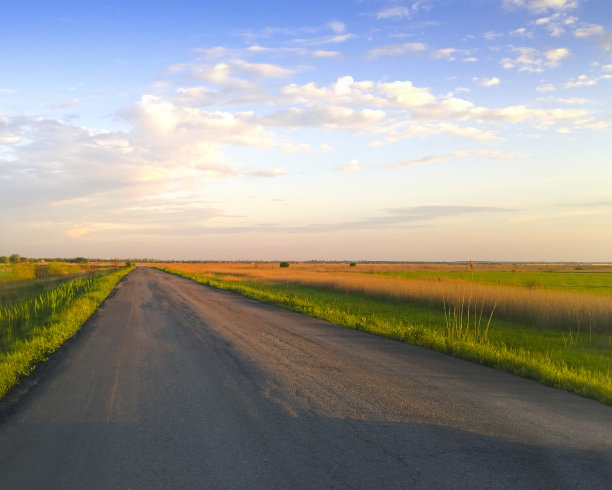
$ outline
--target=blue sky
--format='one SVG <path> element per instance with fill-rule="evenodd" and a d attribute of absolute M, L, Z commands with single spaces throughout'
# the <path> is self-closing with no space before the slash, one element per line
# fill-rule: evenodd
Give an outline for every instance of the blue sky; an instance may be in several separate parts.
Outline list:
<path fill-rule="evenodd" d="M 293 2 L 144 2 L 25 1 L 3 4 L 0 21 L 0 204 L 2 211 L 0 254 L 35 256 L 144 257 L 187 259 L 608 261 L 612 260 L 612 4 L 606 0 L 452 0 Z"/>

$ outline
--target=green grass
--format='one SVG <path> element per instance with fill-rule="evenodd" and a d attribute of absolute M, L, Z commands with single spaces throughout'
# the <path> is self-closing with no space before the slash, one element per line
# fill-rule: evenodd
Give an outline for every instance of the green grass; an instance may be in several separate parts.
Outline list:
<path fill-rule="evenodd" d="M 486 283 L 520 287 L 570 291 L 607 295 L 612 295 L 612 272 L 578 272 L 518 271 L 514 273 L 510 271 L 469 271 L 425 271 L 403 272 L 376 272 L 372 274 L 394 277 L 401 277 L 407 279 L 435 279 L 442 278 L 470 280 Z"/>
<path fill-rule="evenodd" d="M 0 307 L 0 398 L 16 384 L 21 377 L 30 373 L 39 362 L 45 360 L 47 356 L 61 346 L 68 338 L 72 337 L 114 288 L 119 280 L 131 271 L 133 267 L 113 272 L 75 278 L 60 283 L 55 287 L 43 290 L 37 295 L 26 289 L 21 300 L 13 300 L 12 304 Z"/>
<path fill-rule="evenodd" d="M 612 405 L 612 336 L 607 334 L 594 334 L 582 331 L 571 332 L 529 327 L 513 322 L 493 319 L 487 342 L 477 342 L 470 334 L 458 339 L 448 336 L 444 311 L 410 302 L 362 293 L 349 292 L 318 286 L 309 286 L 293 283 L 224 280 L 214 275 L 184 273 L 167 269 L 165 270 L 218 288 L 230 290 L 266 303 L 327 320 L 345 326 L 421 346 L 510 372 Z"/>
<path fill-rule="evenodd" d="M 12 275 L 12 265 L 10 264 L 1 264 L 0 267 L 0 281 L 5 281 L 10 279 Z"/>

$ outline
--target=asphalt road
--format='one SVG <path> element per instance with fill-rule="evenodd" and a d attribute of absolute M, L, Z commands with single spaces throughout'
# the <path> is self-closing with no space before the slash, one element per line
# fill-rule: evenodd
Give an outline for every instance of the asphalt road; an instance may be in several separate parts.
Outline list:
<path fill-rule="evenodd" d="M 612 408 L 526 380 L 421 349 L 278 309 L 155 270 L 139 268 L 129 275 L 74 339 L 6 400 L 0 424 L 0 487 L 7 489 L 32 488 L 92 489 L 211 488 L 369 488 L 610 488 L 612 480 Z"/>

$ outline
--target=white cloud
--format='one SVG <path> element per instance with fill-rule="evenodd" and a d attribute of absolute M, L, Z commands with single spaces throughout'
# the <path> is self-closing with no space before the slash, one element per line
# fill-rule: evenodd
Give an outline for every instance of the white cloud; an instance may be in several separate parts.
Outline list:
<path fill-rule="evenodd" d="M 291 41 L 292 43 L 300 45 L 308 46 L 312 46 L 330 44 L 340 44 L 355 38 L 356 36 L 351 33 L 344 33 L 338 34 L 334 33 L 333 35 L 314 38 L 298 38 Z"/>
<path fill-rule="evenodd" d="M 454 48 L 442 48 L 444 49 L 439 49 L 435 51 L 432 55 L 434 59 L 446 59 L 451 60 L 451 61 L 455 59 L 453 55 L 459 51 L 460 50 L 458 50 Z"/>
<path fill-rule="evenodd" d="M 536 86 L 536 90 L 540 92 L 548 92 L 556 90 L 555 86 L 553 84 L 549 83 L 541 83 L 537 88 Z"/>
<path fill-rule="evenodd" d="M 312 56 L 318 58 L 327 58 L 338 57 L 342 54 L 340 52 L 334 51 L 321 50 L 317 50 L 312 53 Z"/>
<path fill-rule="evenodd" d="M 604 65 L 601 67 L 603 71 L 612 71 L 612 64 L 606 64 L 608 65 Z"/>
<path fill-rule="evenodd" d="M 392 105 L 404 108 L 414 108 L 436 103 L 436 97 L 432 94 L 428 88 L 416 87 L 409 81 L 397 81 L 395 82 L 378 84 L 378 88 L 385 97 L 388 102 Z"/>
<path fill-rule="evenodd" d="M 397 7 L 392 7 L 384 9 L 376 13 L 376 19 L 388 19 L 392 18 L 397 19 L 409 18 L 412 14 L 412 10 L 404 6 L 395 6 Z"/>
<path fill-rule="evenodd" d="M 518 47 L 511 50 L 520 54 L 514 58 L 507 57 L 500 60 L 501 66 L 506 69 L 517 69 L 521 72 L 534 72 L 539 73 L 548 68 L 554 68 L 559 65 L 561 60 L 570 55 L 570 51 L 566 48 L 560 48 L 548 50 L 544 53 L 534 48 L 528 47 Z"/>
<path fill-rule="evenodd" d="M 366 109 L 358 110 L 336 105 L 319 106 L 304 108 L 291 108 L 281 110 L 261 118 L 261 123 L 268 125 L 288 128 L 311 127 L 315 127 L 327 130 L 335 130 L 342 129 L 358 131 L 365 131 L 378 126 L 385 118 L 386 114 L 381 110 Z"/>
<path fill-rule="evenodd" d="M 387 7 L 377 12 L 375 16 L 378 20 L 395 19 L 400 20 L 410 18 L 421 9 L 430 9 L 430 0 L 416 0 L 408 7 L 403 5 Z"/>
<path fill-rule="evenodd" d="M 425 44 L 420 42 L 415 42 L 413 43 L 407 43 L 382 46 L 370 50 L 365 54 L 369 58 L 377 58 L 383 56 L 399 56 L 410 53 L 415 53 L 424 52 L 427 48 Z"/>
<path fill-rule="evenodd" d="M 160 97 L 145 94 L 137 105 L 125 113 L 127 119 L 135 125 L 135 136 L 146 139 L 147 147 L 158 151 L 160 146 L 167 147 L 166 151 L 172 153 L 181 148 L 193 148 L 196 155 L 198 145 L 215 146 L 222 144 L 234 144 L 262 148 L 266 148 L 274 145 L 274 140 L 261 126 L 257 124 L 253 113 L 247 112 L 233 114 L 219 111 L 210 112 L 186 106 L 180 106 Z"/>
<path fill-rule="evenodd" d="M 587 37 L 604 34 L 604 30 L 603 26 L 596 24 L 589 24 L 580 27 L 575 30 L 574 35 L 576 37 L 582 38 L 583 37 Z"/>
<path fill-rule="evenodd" d="M 543 129 L 560 124 L 572 124 L 591 115 L 587 110 L 553 108 L 549 109 L 538 109 L 520 105 L 492 108 L 478 106 L 471 101 L 448 94 L 444 97 L 436 97 L 428 87 L 417 87 L 409 81 L 382 82 L 356 81 L 351 77 L 341 77 L 332 85 L 320 87 L 313 83 L 286 86 L 281 90 L 286 104 L 297 104 L 301 107 L 293 107 L 276 112 L 262 119 L 264 123 L 276 126 L 301 127 L 311 126 L 329 130 L 346 129 L 361 132 L 369 132 L 389 141 L 396 141 L 403 138 L 420 137 L 445 134 L 481 141 L 494 141 L 500 139 L 492 128 L 478 127 L 483 124 L 498 123 L 518 124 L 527 123 Z M 481 81 L 486 85 L 493 86 L 499 83 L 495 77 Z"/>
<path fill-rule="evenodd" d="M 251 63 L 241 60 L 233 60 L 231 61 L 218 63 L 211 67 L 204 67 L 197 65 L 189 65 L 187 68 L 195 78 L 212 82 L 218 84 L 236 83 L 242 81 L 238 78 L 233 77 L 237 74 L 243 75 L 250 79 L 282 78 L 291 75 L 294 71 L 277 65 L 258 63 Z"/>
<path fill-rule="evenodd" d="M 608 80 L 612 79 L 612 75 L 607 74 L 597 77 L 590 77 L 586 75 L 581 75 L 575 79 L 569 81 L 565 84 L 564 88 L 572 88 L 597 85 L 600 81 L 604 80 Z"/>
<path fill-rule="evenodd" d="M 341 34 L 345 32 L 346 32 L 346 27 L 344 23 L 337 21 L 333 21 L 329 23 L 328 24 L 329 28 L 335 33 L 337 34 Z"/>
<path fill-rule="evenodd" d="M 528 38 L 532 38 L 533 37 L 533 33 L 529 32 L 526 28 L 522 27 L 524 28 L 519 28 L 514 30 L 510 32 L 510 35 Z"/>
<path fill-rule="evenodd" d="M 495 86 L 500 84 L 500 79 L 497 77 L 491 77 L 493 78 L 485 79 L 487 78 L 482 79 L 478 79 L 477 77 L 476 81 L 481 85 L 485 87 L 490 87 Z"/>
<path fill-rule="evenodd" d="M 570 16 L 562 12 L 558 12 L 546 17 L 538 18 L 535 22 L 535 26 L 541 26 L 545 28 L 552 37 L 559 37 L 565 33 L 567 28 L 575 24 L 578 20 L 576 17 Z"/>
<path fill-rule="evenodd" d="M 552 49 L 545 52 L 546 59 L 550 62 L 551 67 L 557 66 L 558 62 L 564 58 L 570 55 L 570 51 L 566 48 L 560 48 L 556 49 Z"/>
<path fill-rule="evenodd" d="M 488 31 L 483 34 L 483 36 L 484 38 L 490 41 L 500 37 L 503 37 L 503 34 L 492 31 Z"/>
<path fill-rule="evenodd" d="M 525 8 L 533 12 L 543 12 L 549 10 L 562 11 L 577 8 L 579 4 L 579 0 L 504 0 L 503 3 L 504 7 L 509 9 L 516 8 Z"/>

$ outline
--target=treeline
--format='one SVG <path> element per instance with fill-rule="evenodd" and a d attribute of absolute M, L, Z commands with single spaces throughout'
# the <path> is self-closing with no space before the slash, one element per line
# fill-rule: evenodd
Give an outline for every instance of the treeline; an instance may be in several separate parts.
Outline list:
<path fill-rule="evenodd" d="M 89 259 L 83 257 L 67 258 L 31 258 L 23 257 L 18 254 L 13 254 L 9 256 L 4 255 L 0 256 L 0 264 L 13 264 L 33 262 L 61 262 L 78 264 L 89 263 Z"/>

